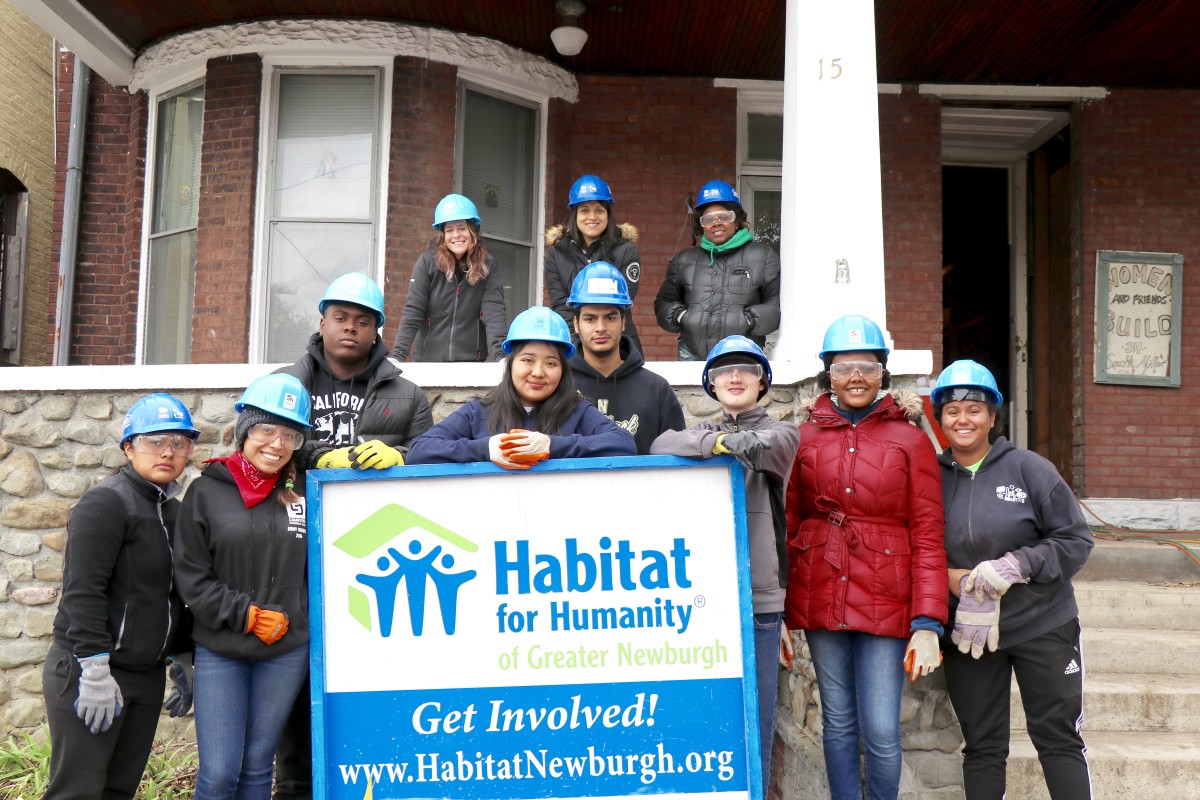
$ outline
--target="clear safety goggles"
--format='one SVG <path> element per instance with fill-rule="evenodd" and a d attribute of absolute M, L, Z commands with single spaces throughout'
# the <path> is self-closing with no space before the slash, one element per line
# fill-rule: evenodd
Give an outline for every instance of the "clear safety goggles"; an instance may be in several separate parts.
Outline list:
<path fill-rule="evenodd" d="M 132 444 L 135 451 L 146 455 L 158 455 L 169 450 L 174 455 L 180 454 L 189 456 L 194 450 L 194 441 L 189 437 L 181 435 L 155 434 L 144 434 L 133 437 Z"/>
<path fill-rule="evenodd" d="M 743 381 L 760 380 L 763 374 L 762 365 L 755 363 L 740 363 L 736 364 L 729 364 L 713 367 L 708 370 L 709 382 L 714 383 L 720 378 L 730 378 L 737 374 Z"/>
<path fill-rule="evenodd" d="M 735 211 L 724 210 L 724 211 L 709 212 L 700 217 L 700 223 L 702 227 L 709 227 L 718 223 L 732 223 L 736 217 Z"/>
<path fill-rule="evenodd" d="M 272 444 L 278 440 L 283 448 L 292 450 L 300 448 L 304 443 L 305 439 L 304 435 L 287 427 L 264 423 L 252 425 L 247 433 L 247 437 L 262 445 Z"/>
<path fill-rule="evenodd" d="M 883 365 L 877 361 L 845 361 L 831 364 L 828 371 L 831 378 L 838 380 L 849 380 L 856 372 L 863 378 L 867 380 L 880 379 L 883 373 Z"/>

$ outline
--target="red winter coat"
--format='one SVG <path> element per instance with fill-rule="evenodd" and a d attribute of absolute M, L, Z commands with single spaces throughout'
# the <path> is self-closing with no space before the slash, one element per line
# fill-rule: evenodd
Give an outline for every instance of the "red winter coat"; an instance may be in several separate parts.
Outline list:
<path fill-rule="evenodd" d="M 817 397 L 809 420 L 800 426 L 801 440 L 785 495 L 790 569 L 785 618 L 790 629 L 851 630 L 907 639 L 912 619 L 921 615 L 946 623 L 948 596 L 941 481 L 934 448 L 926 433 L 908 421 L 921 415 L 920 398 L 910 391 L 887 395 L 870 414 L 853 426 L 834 409 L 829 393 Z"/>

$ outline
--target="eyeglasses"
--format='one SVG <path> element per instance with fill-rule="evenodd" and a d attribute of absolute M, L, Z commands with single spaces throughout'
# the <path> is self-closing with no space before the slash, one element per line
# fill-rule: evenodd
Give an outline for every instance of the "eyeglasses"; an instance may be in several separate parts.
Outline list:
<path fill-rule="evenodd" d="M 729 378 L 736 374 L 740 376 L 744 380 L 750 380 L 752 375 L 755 380 L 762 379 L 763 371 L 761 364 L 754 364 L 740 363 L 738 364 L 730 364 L 713 367 L 708 370 L 709 382 L 714 384 L 719 377 L 724 377 Z"/>
<path fill-rule="evenodd" d="M 835 380 L 849 380 L 856 372 L 863 378 L 869 380 L 881 378 L 883 373 L 883 365 L 876 361 L 849 361 L 830 364 L 829 375 Z"/>
<path fill-rule="evenodd" d="M 700 218 L 700 223 L 702 227 L 709 227 L 717 223 L 728 223 L 733 222 L 736 217 L 736 212 L 726 210 L 724 211 L 712 212 L 704 214 Z"/>
<path fill-rule="evenodd" d="M 300 448 L 304 443 L 305 439 L 304 435 L 283 426 L 261 423 L 252 426 L 247 433 L 247 437 L 261 444 L 271 444 L 279 439 L 283 448 L 292 450 Z"/>
<path fill-rule="evenodd" d="M 194 442 L 191 438 L 180 435 L 136 435 L 132 442 L 134 450 L 140 453 L 150 455 L 158 455 L 169 449 L 173 455 L 177 454 L 190 455 L 194 447 Z"/>

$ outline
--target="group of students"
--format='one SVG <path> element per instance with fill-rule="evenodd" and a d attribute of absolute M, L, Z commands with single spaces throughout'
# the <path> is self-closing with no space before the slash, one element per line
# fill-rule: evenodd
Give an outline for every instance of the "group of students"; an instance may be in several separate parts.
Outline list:
<path fill-rule="evenodd" d="M 700 187 L 691 219 L 693 246 L 683 249 L 672 259 L 653 306 L 661 328 L 678 335 L 678 360 L 698 360 L 727 335 L 744 335 L 761 347 L 780 324 L 780 261 L 772 248 L 754 241 L 745 211 L 734 187 L 716 179 Z M 506 316 L 501 278 L 482 238 L 482 219 L 474 202 L 460 194 L 449 194 L 435 206 L 433 226 L 436 232 L 432 246 L 419 256 L 413 268 L 402 319 L 390 354 L 399 361 L 492 361 L 501 359 Z M 590 264 L 610 263 L 625 282 L 627 298 L 622 314 L 632 350 L 640 356 L 643 348 L 631 313 L 642 274 L 636 226 L 611 222 L 614 197 L 609 185 L 597 175 L 583 175 L 574 182 L 568 194 L 568 213 L 563 222 L 545 231 L 544 285 L 552 306 L 571 330 L 574 315 L 571 297 L 577 276 Z"/>
<path fill-rule="evenodd" d="M 990 371 L 972 361 L 956 362 L 941 373 L 931 397 L 951 446 L 939 457 L 917 422 L 923 410 L 915 394 L 890 387 L 884 334 L 870 319 L 850 314 L 829 326 L 821 352 L 820 394 L 806 405 L 800 422 L 774 420 L 760 403 L 772 385 L 772 366 L 757 341 L 742 334 L 723 335 L 709 348 L 700 377 L 705 392 L 721 404 L 721 418 L 687 428 L 672 387 L 645 367 L 626 327 L 632 297 L 625 270 L 600 260 L 577 272 L 566 300 L 570 323 L 552 308 L 537 305 L 517 315 L 499 344 L 505 367 L 498 386 L 434 424 L 426 395 L 388 357 L 379 330 L 385 323 L 382 290 L 364 274 L 335 279 L 319 304 L 320 324 L 300 361 L 250 384 L 235 405 L 234 454 L 210 460 L 180 504 L 178 482 L 200 433 L 183 403 L 166 393 L 142 397 L 126 413 L 120 444 L 129 463 L 85 494 L 69 517 L 63 593 L 43 677 L 52 745 L 50 797 L 132 797 L 149 753 L 169 674 L 168 713 L 184 715 L 194 703 L 199 757 L 196 798 L 270 798 L 273 760 L 280 799 L 311 795 L 305 506 L 299 478 L 307 468 L 385 468 L 407 464 L 490 461 L 507 470 L 529 470 L 544 459 L 664 453 L 702 459 L 727 454 L 744 464 L 764 780 L 769 780 L 781 643 L 791 645 L 791 631 L 804 631 L 820 688 L 827 776 L 834 800 L 897 798 L 901 770 L 900 701 L 906 669 L 913 681 L 942 665 L 964 736 L 964 782 L 970 799 L 1003 797 L 1010 676 L 1015 672 L 1052 798 L 1090 797 L 1081 721 L 1083 664 L 1071 577 L 1082 565 L 1093 543 L 1070 490 L 1048 462 L 995 436 L 1002 398 Z"/>

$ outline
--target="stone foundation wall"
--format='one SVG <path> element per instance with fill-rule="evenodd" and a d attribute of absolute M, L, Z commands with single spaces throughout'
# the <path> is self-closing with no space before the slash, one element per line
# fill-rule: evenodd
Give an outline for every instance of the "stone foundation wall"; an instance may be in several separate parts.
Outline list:
<path fill-rule="evenodd" d="M 37 729 L 45 719 L 40 680 L 42 663 L 49 646 L 61 584 L 68 512 L 85 491 L 126 462 L 118 444 L 124 413 L 145 391 L 96 390 L 67 393 L 0 391 L 0 587 L 0 740 L 17 730 Z M 961 798 L 960 763 L 956 751 L 961 742 L 940 674 L 906 689 L 902 707 L 905 759 L 901 798 Z M 778 734 L 775 743 L 773 797 L 792 798 L 826 792 L 820 745 L 819 695 L 807 650 L 800 638 L 795 666 L 781 681 Z M 230 452 L 238 389 L 172 390 L 191 410 L 201 435 L 190 465 L 181 480 L 185 486 L 205 459 Z M 813 391 L 808 383 L 797 386 L 775 386 L 763 402 L 774 418 L 796 420 L 799 398 Z M 720 414 L 719 405 L 696 386 L 677 389 L 689 425 Z M 485 389 L 431 389 L 426 390 L 438 420 Z M 195 738 L 191 717 L 174 721 L 163 715 L 158 735 L 161 739 Z"/>

